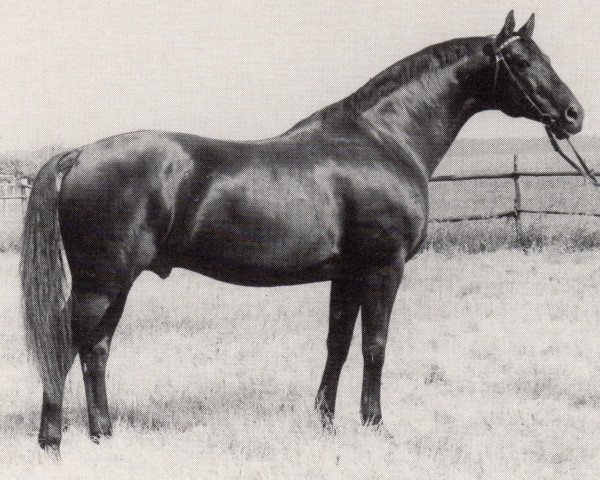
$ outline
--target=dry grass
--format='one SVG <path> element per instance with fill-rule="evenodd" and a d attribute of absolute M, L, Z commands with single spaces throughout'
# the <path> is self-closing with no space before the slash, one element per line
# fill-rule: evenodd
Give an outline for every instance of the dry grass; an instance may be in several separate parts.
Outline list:
<path fill-rule="evenodd" d="M 449 224 L 431 223 L 426 247 L 445 254 L 489 252 L 509 248 L 527 248 L 537 250 L 549 247 L 571 251 L 581 251 L 600 248 L 600 218 L 576 216 L 557 216 L 522 214 L 523 236 L 522 241 L 517 241 L 514 219 L 465 222 Z M 431 217 L 436 218 L 458 217 L 476 214 L 489 214 L 513 210 L 514 186 L 512 179 L 502 180 L 430 183 Z M 600 191 L 578 178 L 521 178 L 522 208 L 534 210 L 555 210 L 577 212 L 600 213 Z M 542 167 L 536 165 L 544 159 L 523 157 L 523 169 L 534 170 L 566 170 L 561 164 Z M 502 164 L 498 158 L 494 171 L 507 171 L 511 169 L 510 158 L 505 158 Z M 476 171 L 485 171 L 482 166 Z M 452 165 L 452 158 L 447 162 Z"/>
<path fill-rule="evenodd" d="M 0 253 L 11 251 L 17 251 L 20 247 L 20 242 L 22 230 L 23 216 L 21 209 L 20 201 L 10 201 L 7 210 L 0 210 L 0 220 L 1 224 L 0 231 Z"/>
<path fill-rule="evenodd" d="M 26 364 L 17 305 L 16 254 L 3 254 L 0 263 L 3 332 L 0 338 L 0 460 L 3 478 L 136 478 L 310 478 L 421 479 L 425 478 L 540 479 L 560 478 L 595 479 L 600 475 L 597 433 L 600 428 L 599 304 L 596 300 L 600 284 L 600 258 L 596 252 L 501 252 L 447 257 L 427 251 L 410 263 L 395 307 L 384 375 L 383 400 L 386 423 L 397 439 L 394 445 L 359 426 L 358 406 L 362 367 L 358 331 L 341 381 L 338 414 L 339 436 L 322 435 L 311 407 L 325 359 L 327 284 L 275 289 L 245 289 L 214 282 L 198 275 L 177 271 L 164 283 L 148 273 L 135 285 L 115 339 L 109 366 L 109 394 L 116 426 L 114 437 L 98 446 L 87 439 L 80 370 L 76 367 L 69 378 L 66 413 L 70 426 L 64 437 L 62 464 L 53 464 L 39 454 L 35 440 L 39 412 L 40 386 Z"/>
<path fill-rule="evenodd" d="M 505 249 L 515 249 L 533 251 L 541 251 L 549 249 L 555 251 L 561 250 L 567 252 L 593 250 L 600 249 L 600 218 L 588 221 L 575 220 L 570 217 L 552 218 L 536 216 L 523 219 L 521 238 L 517 237 L 515 229 L 515 223 L 513 219 L 470 222 L 460 222 L 449 224 L 431 223 L 424 248 L 440 253 L 451 255 L 467 253 L 471 254 L 485 252 L 492 252 Z"/>

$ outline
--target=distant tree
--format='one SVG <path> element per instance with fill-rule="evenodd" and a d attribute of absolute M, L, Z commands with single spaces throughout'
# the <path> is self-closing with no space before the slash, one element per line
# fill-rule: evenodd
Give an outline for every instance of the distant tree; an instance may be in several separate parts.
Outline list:
<path fill-rule="evenodd" d="M 51 145 L 32 150 L 25 150 L 27 149 L 0 152 L 0 174 L 14 175 L 19 178 L 26 178 L 32 180 L 41 166 L 50 158 L 54 155 L 66 149 L 62 146 L 55 145 Z"/>

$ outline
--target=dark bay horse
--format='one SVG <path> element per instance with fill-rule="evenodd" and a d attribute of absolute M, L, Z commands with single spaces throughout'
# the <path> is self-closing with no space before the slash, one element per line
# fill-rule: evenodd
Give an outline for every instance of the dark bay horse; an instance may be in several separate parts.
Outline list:
<path fill-rule="evenodd" d="M 104 379 L 111 340 L 133 282 L 144 269 L 166 278 L 173 267 L 185 268 L 227 282 L 250 286 L 288 285 L 331 280 L 327 359 L 316 402 L 324 427 L 331 428 L 339 376 L 348 351 L 357 315 L 361 310 L 364 368 L 361 404 L 362 421 L 373 426 L 381 425 L 380 386 L 390 315 L 406 261 L 415 255 L 424 240 L 428 218 L 428 179 L 466 121 L 477 112 L 492 109 L 542 122 L 561 139 L 582 129 L 583 109 L 532 39 L 534 16 L 516 32 L 512 11 L 498 35 L 457 39 L 429 47 L 387 68 L 350 96 L 311 115 L 280 136 L 268 140 L 241 142 L 215 140 L 188 134 L 144 131 L 111 137 L 52 158 L 39 171 L 32 190 L 25 221 L 21 270 L 27 339 L 43 381 L 43 400 L 39 444 L 57 452 L 61 438 L 61 414 L 65 378 L 79 352 L 88 407 L 90 435 L 95 439 L 112 434 Z"/>

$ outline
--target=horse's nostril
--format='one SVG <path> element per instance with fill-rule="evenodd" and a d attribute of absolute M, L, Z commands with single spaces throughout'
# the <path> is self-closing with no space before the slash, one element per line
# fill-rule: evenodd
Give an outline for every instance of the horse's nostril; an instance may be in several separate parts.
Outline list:
<path fill-rule="evenodd" d="M 565 112 L 565 117 L 568 122 L 573 123 L 577 121 L 579 117 L 579 113 L 577 108 L 573 106 L 569 106 Z"/>

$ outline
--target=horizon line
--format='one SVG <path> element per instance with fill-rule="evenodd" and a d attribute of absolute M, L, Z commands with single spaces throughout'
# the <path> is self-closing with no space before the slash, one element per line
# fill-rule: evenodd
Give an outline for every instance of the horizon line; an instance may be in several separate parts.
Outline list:
<path fill-rule="evenodd" d="M 4 146 L 0 145 L 0 153 L 3 154 L 21 152 L 32 152 L 38 150 L 58 148 L 76 148 L 88 144 L 88 143 L 79 144 L 67 142 L 62 143 L 57 142 L 55 143 L 49 143 L 27 146 Z M 480 142 L 482 143 L 494 141 L 513 141 L 544 140 L 548 138 L 544 135 L 520 136 L 515 136 L 505 135 L 507 136 L 461 137 L 457 138 L 452 144 L 450 148 L 460 142 Z M 600 134 L 596 133 L 578 134 L 571 137 L 575 139 L 596 140 L 600 140 Z"/>

